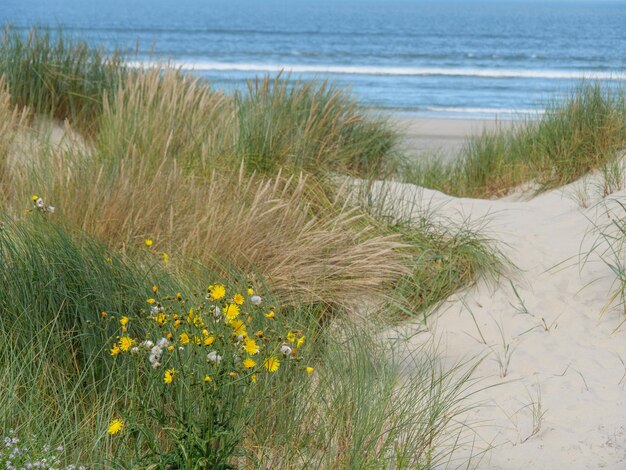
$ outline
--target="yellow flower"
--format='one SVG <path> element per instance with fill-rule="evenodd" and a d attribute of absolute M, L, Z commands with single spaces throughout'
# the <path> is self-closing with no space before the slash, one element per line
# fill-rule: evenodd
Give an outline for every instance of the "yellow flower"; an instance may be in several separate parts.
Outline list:
<path fill-rule="evenodd" d="M 305 336 L 303 335 L 297 340 L 296 347 L 299 348 L 304 344 L 305 340 Z"/>
<path fill-rule="evenodd" d="M 179 291 L 176 295 L 177 300 L 180 301 L 182 300 L 182 295 Z"/>
<path fill-rule="evenodd" d="M 296 338 L 294 333 L 290 331 L 287 335 L 286 337 L 289 342 L 294 342 Z"/>
<path fill-rule="evenodd" d="M 254 294 L 254 290 L 252 288 L 248 288 L 247 291 L 248 296 L 252 296 Z"/>
<path fill-rule="evenodd" d="M 39 196 L 37 195 L 33 195 L 31 198 L 31 199 L 33 202 L 38 200 L 39 198 Z"/>
<path fill-rule="evenodd" d="M 207 383 L 211 382 L 212 380 L 211 378 L 207 373 L 204 378 L 204 382 Z"/>
<path fill-rule="evenodd" d="M 257 382 L 257 378 L 256 374 L 253 374 L 251 377 L 251 379 L 252 383 L 256 383 Z"/>
<path fill-rule="evenodd" d="M 214 337 L 212 336 L 208 336 L 204 338 L 203 343 L 204 345 L 208 346 L 214 343 Z"/>
<path fill-rule="evenodd" d="M 250 358 L 246 358 L 242 363 L 245 368 L 248 369 L 252 368 L 256 366 L 256 362 L 252 359 Z"/>
<path fill-rule="evenodd" d="M 148 304 L 152 305 L 156 303 L 156 300 L 153 298 L 148 298 L 147 301 Z"/>
<path fill-rule="evenodd" d="M 280 360 L 274 357 L 270 357 L 264 361 L 264 366 L 267 371 L 271 373 L 277 371 L 280 365 Z"/>
<path fill-rule="evenodd" d="M 175 329 L 178 329 L 181 323 L 182 322 L 178 319 L 176 320 L 175 321 L 173 325 Z"/>
<path fill-rule="evenodd" d="M 124 316 L 122 316 L 119 321 L 122 326 L 123 326 L 127 325 L 129 321 L 128 317 Z"/>
<path fill-rule="evenodd" d="M 167 349 L 170 351 L 173 351 L 175 349 L 173 345 L 169 345 Z"/>
<path fill-rule="evenodd" d="M 270 319 L 274 319 L 275 315 L 274 311 L 271 311 L 266 314 L 264 314 L 266 318 Z"/>
<path fill-rule="evenodd" d="M 167 315 L 160 313 L 155 318 L 156 323 L 159 325 L 164 325 L 167 321 Z"/>
<path fill-rule="evenodd" d="M 106 311 L 102 311 L 101 313 L 101 317 L 104 318 L 108 315 Z"/>
<path fill-rule="evenodd" d="M 243 321 L 239 320 L 232 320 L 234 321 L 230 322 L 230 326 L 231 326 L 235 335 L 244 334 L 246 333 L 246 327 Z"/>
<path fill-rule="evenodd" d="M 238 305 L 242 305 L 244 302 L 244 298 L 241 294 L 237 293 L 233 296 L 233 302 Z"/>
<path fill-rule="evenodd" d="M 121 352 L 121 350 L 117 344 L 114 344 L 110 350 L 110 354 L 113 356 L 119 355 Z"/>
<path fill-rule="evenodd" d="M 162 253 L 162 258 L 165 264 L 167 264 L 169 261 L 169 255 L 165 252 Z"/>
<path fill-rule="evenodd" d="M 176 372 L 175 369 L 169 369 L 165 371 L 164 377 L 164 381 L 166 384 L 170 384 L 173 382 L 175 373 Z"/>
<path fill-rule="evenodd" d="M 221 299 L 225 296 L 226 292 L 225 287 L 221 284 L 216 284 L 208 286 L 208 290 L 210 295 L 211 300 L 217 300 Z"/>
<path fill-rule="evenodd" d="M 144 242 L 147 247 L 151 247 L 153 243 L 151 239 L 146 239 Z"/>
<path fill-rule="evenodd" d="M 159 292 L 158 291 L 158 287 L 155 283 L 152 287 L 152 291 L 155 293 Z"/>
<path fill-rule="evenodd" d="M 190 339 L 187 333 L 183 333 L 179 336 L 179 340 L 182 345 L 187 345 L 190 341 Z"/>
<path fill-rule="evenodd" d="M 314 368 L 312 367 L 306 367 L 306 371 L 309 375 L 313 374 L 314 370 Z"/>
<path fill-rule="evenodd" d="M 256 355 L 259 351 L 259 347 L 254 339 L 248 338 L 246 338 L 244 342 L 244 351 L 250 355 Z"/>
<path fill-rule="evenodd" d="M 111 421 L 107 430 L 108 434 L 113 435 L 118 434 L 123 429 L 124 425 L 124 421 L 120 419 L 116 418 Z"/>
<path fill-rule="evenodd" d="M 234 319 L 240 314 L 240 310 L 238 305 L 232 303 L 227 305 L 224 311 L 224 313 L 225 317 L 229 320 L 233 320 Z"/>
<path fill-rule="evenodd" d="M 127 336 L 124 336 L 119 339 L 119 347 L 123 352 L 128 351 L 132 347 L 134 342 L 133 339 Z"/>

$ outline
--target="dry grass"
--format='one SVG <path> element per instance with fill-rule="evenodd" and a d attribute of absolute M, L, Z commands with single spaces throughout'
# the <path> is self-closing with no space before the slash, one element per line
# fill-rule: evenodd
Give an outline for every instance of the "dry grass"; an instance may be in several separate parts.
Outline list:
<path fill-rule="evenodd" d="M 178 69 L 166 68 L 163 72 L 154 68 L 143 71 L 136 71 L 128 76 L 111 97 L 105 94 L 102 113 L 96 145 L 101 155 L 112 160 L 131 159 L 148 159 L 154 161 L 165 159 L 176 159 L 180 165 L 203 168 L 216 167 L 220 157 L 228 154 L 230 143 L 228 127 L 232 127 L 234 116 L 229 107 L 229 99 L 220 93 L 213 93 L 207 85 L 191 77 L 182 75 Z"/>
<path fill-rule="evenodd" d="M 13 172 L 15 165 L 11 160 L 13 155 L 12 149 L 15 141 L 20 131 L 25 127 L 28 115 L 27 110 L 21 110 L 12 104 L 12 99 L 4 80 L 1 76 L 0 79 L 0 198 L 4 198 L 4 196 L 8 190 L 8 185 L 12 184 Z"/>
<path fill-rule="evenodd" d="M 315 184 L 304 176 L 286 177 L 279 174 L 272 178 L 249 175 L 242 170 L 237 174 L 213 172 L 209 177 L 194 176 L 173 161 L 164 158 L 157 164 L 146 160 L 128 159 L 114 163 L 86 157 L 71 148 L 60 158 L 39 157 L 39 165 L 20 187 L 43 195 L 56 206 L 64 220 L 114 247 L 131 250 L 142 246 L 145 238 L 154 239 L 154 252 L 168 252 L 174 262 L 179 254 L 202 261 L 217 271 L 224 271 L 227 264 L 247 273 L 259 273 L 283 302 L 317 302 L 345 306 L 360 298 L 381 295 L 386 285 L 408 272 L 403 246 L 395 236 L 390 236 L 365 223 L 365 216 L 342 206 L 338 200 L 312 210 L 311 194 L 317 191 Z M 27 195 L 23 192 L 15 197 L 24 199 Z"/>

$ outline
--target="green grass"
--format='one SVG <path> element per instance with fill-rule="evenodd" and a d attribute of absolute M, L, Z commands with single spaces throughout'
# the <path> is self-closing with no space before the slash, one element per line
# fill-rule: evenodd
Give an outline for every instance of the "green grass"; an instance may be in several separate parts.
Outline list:
<path fill-rule="evenodd" d="M 618 157 L 626 145 L 626 101 L 623 89 L 596 82 L 583 82 L 566 100 L 549 103 L 545 113 L 538 120 L 519 123 L 511 129 L 488 132 L 469 140 L 458 159 L 451 163 L 438 162 L 408 165 L 406 181 L 439 190 L 455 196 L 485 198 L 504 195 L 513 188 L 528 182 L 535 183 L 540 191 L 561 186 L 573 182 L 592 170 L 604 168 Z"/>
<path fill-rule="evenodd" d="M 123 59 L 117 51 L 109 54 L 99 49 L 89 48 L 85 42 L 69 39 L 60 33 L 54 34 L 47 30 L 32 29 L 26 37 L 6 26 L 0 44 L 0 75 L 3 76 L 15 103 L 23 107 L 28 107 L 32 112 L 49 116 L 61 120 L 68 120 L 73 126 L 87 134 L 92 134 L 95 130 L 95 124 L 101 112 L 103 96 L 107 93 L 113 93 L 124 73 Z"/>

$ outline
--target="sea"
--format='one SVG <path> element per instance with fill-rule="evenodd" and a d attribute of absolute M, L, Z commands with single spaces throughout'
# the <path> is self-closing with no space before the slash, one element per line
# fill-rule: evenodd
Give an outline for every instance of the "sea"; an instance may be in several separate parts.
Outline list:
<path fill-rule="evenodd" d="M 626 1 L 503 0 L 155 0 L 0 0 L 0 22 L 25 33 L 33 26 L 43 26 L 106 48 L 123 50 L 130 64 L 168 61 L 211 82 L 214 88 L 230 91 L 244 87 L 247 79 L 280 73 L 292 80 L 328 80 L 348 89 L 365 107 L 424 117 L 512 119 L 541 113 L 547 104 L 574 90 L 583 80 L 599 80 L 616 87 L 626 76 Z"/>

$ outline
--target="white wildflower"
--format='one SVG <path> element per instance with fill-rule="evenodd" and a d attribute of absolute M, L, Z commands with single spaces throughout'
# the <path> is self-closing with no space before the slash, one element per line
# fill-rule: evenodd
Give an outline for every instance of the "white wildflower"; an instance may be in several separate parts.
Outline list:
<path fill-rule="evenodd" d="M 250 297 L 250 301 L 253 305 L 258 306 L 260 305 L 262 301 L 261 297 L 257 295 L 254 295 Z"/>
<path fill-rule="evenodd" d="M 218 354 L 214 349 L 207 354 L 207 360 L 216 364 L 218 364 L 221 362 L 222 358 L 222 356 Z"/>
<path fill-rule="evenodd" d="M 290 356 L 292 352 L 292 348 L 286 345 L 282 345 L 284 346 L 281 346 L 280 351 L 283 355 L 288 356 Z"/>

